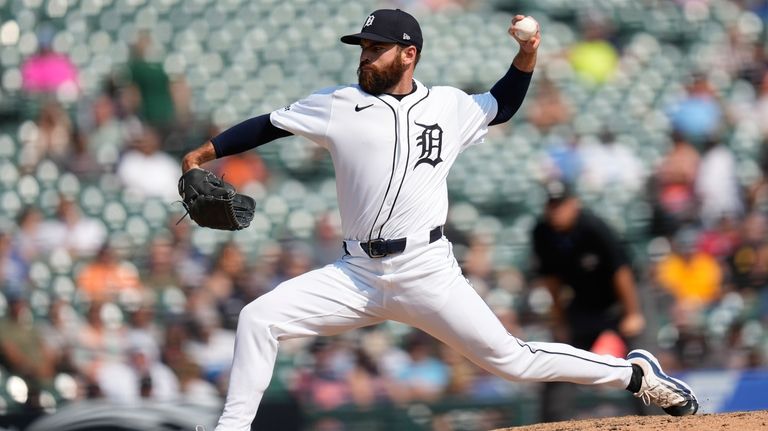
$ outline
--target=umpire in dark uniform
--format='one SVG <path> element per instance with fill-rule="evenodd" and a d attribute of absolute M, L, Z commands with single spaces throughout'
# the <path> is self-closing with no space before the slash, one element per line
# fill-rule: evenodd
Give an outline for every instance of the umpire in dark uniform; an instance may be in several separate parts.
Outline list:
<path fill-rule="evenodd" d="M 633 275 L 627 254 L 615 233 L 604 221 L 582 206 L 569 184 L 559 181 L 552 181 L 545 184 L 547 199 L 545 212 L 532 231 L 532 242 L 536 268 L 540 281 L 547 287 L 553 298 L 554 341 L 564 342 L 585 350 L 591 350 L 600 336 L 612 331 L 620 336 L 627 345 L 645 329 L 645 320 L 642 313 Z M 563 407 L 572 404 L 567 402 L 568 384 L 556 383 L 544 385 L 542 419 L 548 421 L 569 419 L 570 415 Z"/>

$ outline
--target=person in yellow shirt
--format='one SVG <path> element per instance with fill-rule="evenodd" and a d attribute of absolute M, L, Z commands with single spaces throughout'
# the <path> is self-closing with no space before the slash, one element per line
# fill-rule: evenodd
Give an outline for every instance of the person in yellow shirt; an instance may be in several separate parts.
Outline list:
<path fill-rule="evenodd" d="M 699 307 L 707 306 L 717 300 L 721 296 L 722 271 L 718 262 L 713 256 L 696 249 L 697 232 L 690 228 L 683 228 L 675 236 L 673 243 L 673 252 L 660 261 L 657 268 L 657 283 L 672 294 L 678 304 Z"/>
<path fill-rule="evenodd" d="M 585 84 L 600 85 L 611 80 L 619 66 L 620 56 L 616 48 L 610 41 L 612 31 L 610 21 L 605 17 L 596 14 L 592 14 L 584 19 L 581 25 L 583 39 L 571 47 L 567 56 L 571 66 L 578 76 Z"/>

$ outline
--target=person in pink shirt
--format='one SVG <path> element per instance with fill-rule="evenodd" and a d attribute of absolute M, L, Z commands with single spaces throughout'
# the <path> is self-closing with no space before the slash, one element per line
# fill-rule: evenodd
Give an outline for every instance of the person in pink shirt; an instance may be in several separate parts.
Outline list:
<path fill-rule="evenodd" d="M 79 88 L 78 81 L 78 69 L 65 54 L 55 52 L 52 48 L 53 37 L 56 32 L 49 26 L 43 26 L 38 32 L 39 49 L 37 53 L 25 60 L 22 66 L 23 90 L 29 93 L 56 93 L 62 85 L 70 85 L 75 92 Z"/>

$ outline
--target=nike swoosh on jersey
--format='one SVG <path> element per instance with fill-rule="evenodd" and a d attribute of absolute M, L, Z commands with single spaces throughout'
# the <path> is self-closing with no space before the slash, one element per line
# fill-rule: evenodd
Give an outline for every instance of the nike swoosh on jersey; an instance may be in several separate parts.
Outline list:
<path fill-rule="evenodd" d="M 361 107 L 360 106 L 356 104 L 355 109 L 356 112 L 359 112 L 372 106 L 374 105 L 372 104 L 371 104 Z"/>

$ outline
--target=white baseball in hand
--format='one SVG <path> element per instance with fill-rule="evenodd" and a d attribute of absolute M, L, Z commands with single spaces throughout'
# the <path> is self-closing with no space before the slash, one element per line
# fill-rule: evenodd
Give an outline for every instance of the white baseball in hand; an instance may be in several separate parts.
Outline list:
<path fill-rule="evenodd" d="M 533 17 L 527 16 L 521 20 L 516 22 L 513 26 L 515 36 L 521 40 L 526 41 L 533 37 L 539 29 L 539 24 Z"/>

